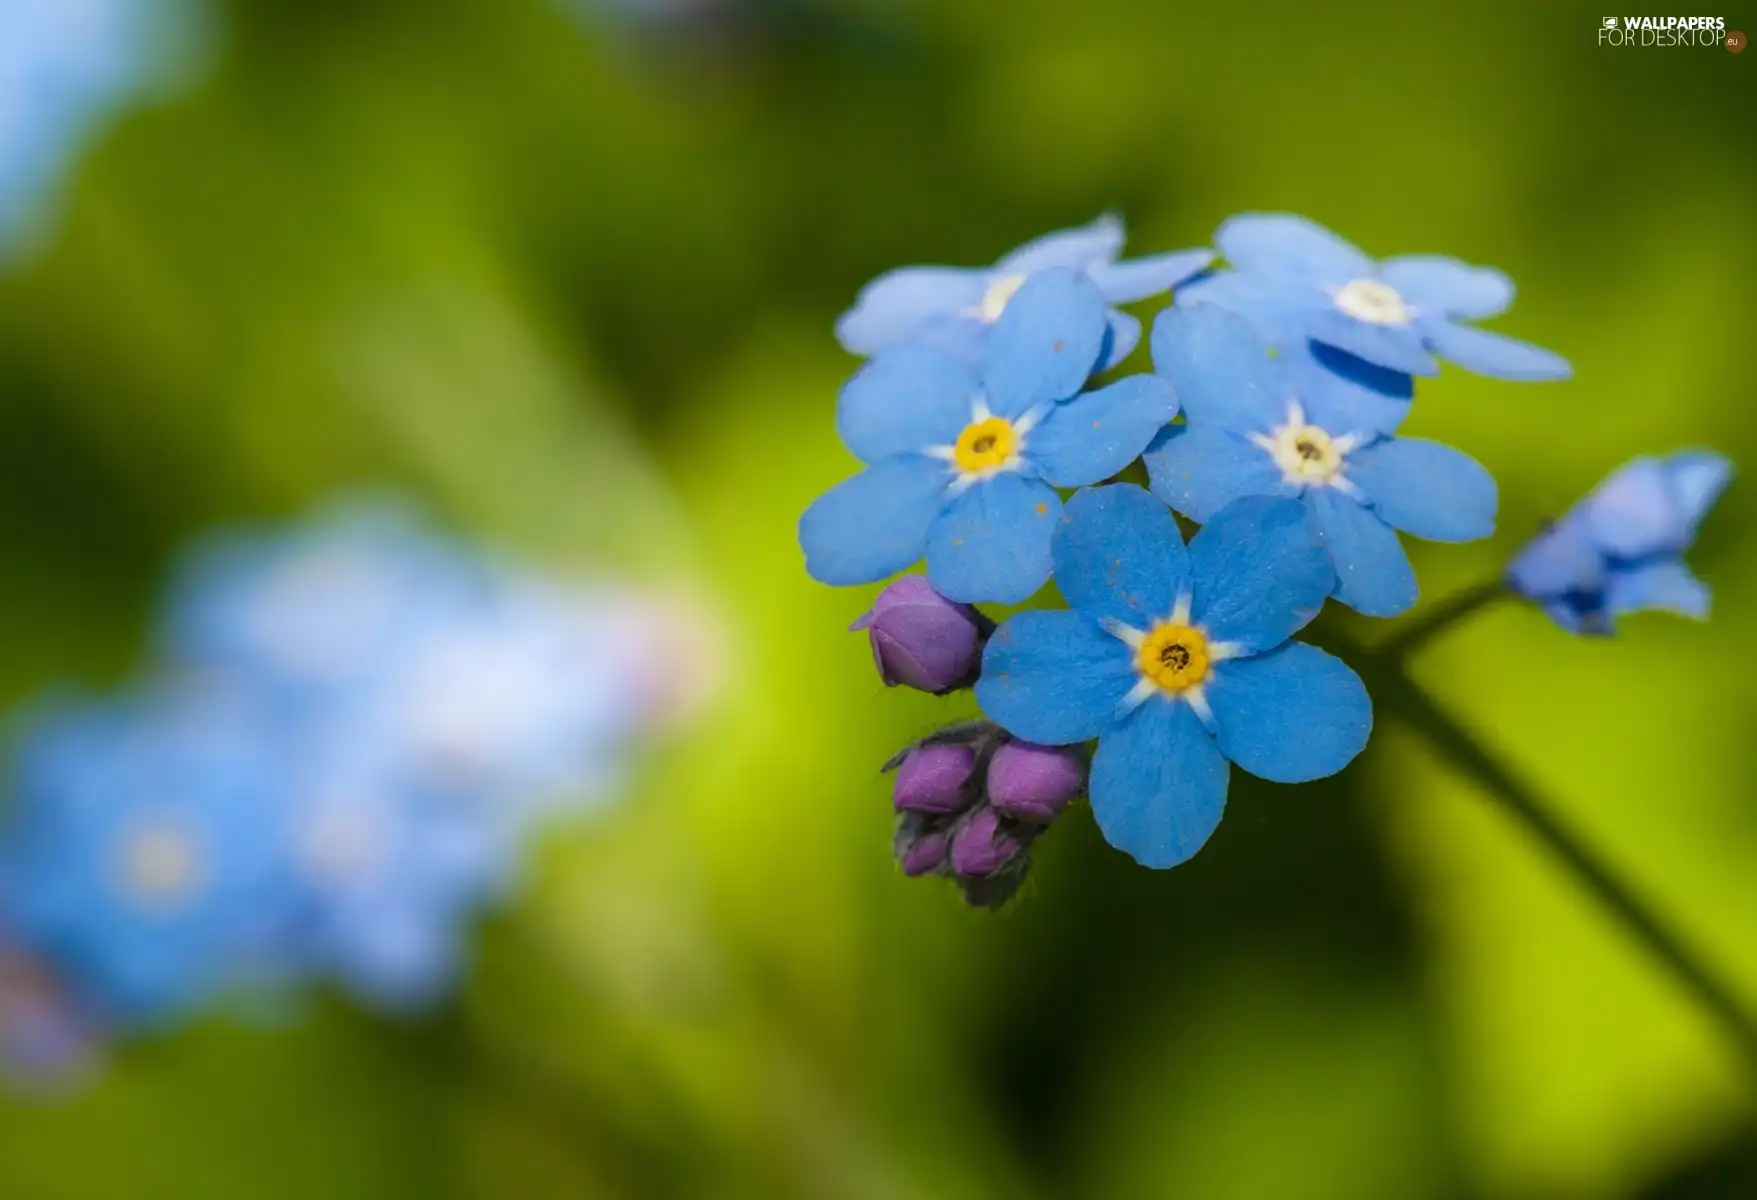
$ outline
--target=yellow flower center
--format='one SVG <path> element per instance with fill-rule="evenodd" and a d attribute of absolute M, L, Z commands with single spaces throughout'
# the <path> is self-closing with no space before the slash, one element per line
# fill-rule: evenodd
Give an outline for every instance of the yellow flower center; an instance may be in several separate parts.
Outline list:
<path fill-rule="evenodd" d="M 997 470 L 1005 466 L 1015 456 L 1018 446 L 1018 435 L 1011 422 L 1003 418 L 992 416 L 968 425 L 959 436 L 953 450 L 954 463 L 960 472 L 975 474 Z"/>
<path fill-rule="evenodd" d="M 1308 482 L 1327 482 L 1337 474 L 1343 463 L 1343 453 L 1329 433 L 1319 427 L 1301 424 L 1290 424 L 1275 432 L 1272 453 L 1287 479 Z"/>
<path fill-rule="evenodd" d="M 1014 295 L 1025 281 L 1025 275 L 1009 275 L 997 280 L 987 288 L 979 307 L 981 319 L 989 323 L 997 321 Z"/>
<path fill-rule="evenodd" d="M 1207 638 L 1200 630 L 1188 625 L 1168 621 L 1157 625 L 1147 636 L 1137 651 L 1137 666 L 1141 674 L 1168 692 L 1181 693 L 1200 685 L 1209 674 L 1210 660 Z"/>

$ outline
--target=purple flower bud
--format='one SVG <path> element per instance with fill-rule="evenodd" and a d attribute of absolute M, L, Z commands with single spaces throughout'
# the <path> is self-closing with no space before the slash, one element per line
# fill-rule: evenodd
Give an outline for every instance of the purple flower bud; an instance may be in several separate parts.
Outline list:
<path fill-rule="evenodd" d="M 871 611 L 854 622 L 850 629 L 868 631 L 875 663 L 886 686 L 903 685 L 936 694 L 971 685 L 978 671 L 983 644 L 993 625 L 970 605 L 955 603 L 940 596 L 922 575 L 908 575 L 893 582 L 879 594 Z"/>
<path fill-rule="evenodd" d="M 990 803 L 1005 816 L 1037 824 L 1049 824 L 1057 818 L 1069 802 L 1085 788 L 1086 766 L 1082 755 L 1072 749 L 1045 746 L 1023 741 L 1010 741 L 998 749 L 991 758 L 987 774 L 987 790 Z"/>
<path fill-rule="evenodd" d="M 1008 822 L 993 807 L 983 806 L 959 827 L 953 838 L 951 850 L 952 870 L 961 878 L 982 878 L 996 874 L 1014 863 L 1027 852 L 1028 838 Z"/>
<path fill-rule="evenodd" d="M 974 769 L 975 755 L 971 747 L 955 744 L 924 745 L 910 751 L 896 773 L 893 794 L 894 807 L 900 812 L 935 814 L 956 813 L 970 806 L 973 796 L 968 784 Z"/>
<path fill-rule="evenodd" d="M 894 853 L 904 874 L 913 877 L 936 873 L 944 868 L 949 854 L 950 832 L 945 823 L 913 815 L 904 820 L 899 827 L 894 840 Z"/>

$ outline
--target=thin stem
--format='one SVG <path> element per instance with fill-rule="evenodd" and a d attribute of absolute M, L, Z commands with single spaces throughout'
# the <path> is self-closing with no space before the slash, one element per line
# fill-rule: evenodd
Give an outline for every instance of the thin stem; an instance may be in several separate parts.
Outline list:
<path fill-rule="evenodd" d="M 1478 584 L 1452 595 L 1428 608 L 1403 624 L 1399 629 L 1372 651 L 1375 656 L 1391 659 L 1403 659 L 1463 619 L 1511 595 L 1499 579 Z"/>
<path fill-rule="evenodd" d="M 1538 792 L 1484 750 L 1393 660 L 1375 678 L 1376 691 L 1386 710 L 1408 723 L 1443 757 L 1497 795 L 1525 824 L 1529 831 L 1585 885 L 1721 1024 L 1752 1071 L 1757 1071 L 1757 1021 L 1729 986 L 1615 874 L 1551 813 Z"/>

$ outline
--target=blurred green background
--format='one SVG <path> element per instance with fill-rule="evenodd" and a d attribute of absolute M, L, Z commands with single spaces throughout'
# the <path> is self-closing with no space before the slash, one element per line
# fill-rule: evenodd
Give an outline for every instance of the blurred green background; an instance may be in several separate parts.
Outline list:
<path fill-rule="evenodd" d="M 1382 711 L 1374 746 L 1341 778 L 1295 790 L 1235 777 L 1228 820 L 1190 865 L 1153 874 L 1106 847 L 1081 811 L 1043 840 L 1025 897 L 999 915 L 966 912 L 951 887 L 903 879 L 890 863 L 886 755 L 970 704 L 881 689 L 862 640 L 843 631 L 877 589 L 830 590 L 806 579 L 793 536 L 798 511 L 851 466 L 832 429 L 834 392 L 853 367 L 829 326 L 867 277 L 904 262 L 984 263 L 1034 234 L 1123 211 L 1135 253 L 1202 245 L 1224 216 L 1243 209 L 1300 210 L 1376 252 L 1436 251 L 1502 267 L 1522 286 L 1504 329 L 1570 356 L 1572 382 L 1519 387 L 1451 372 L 1421 387 L 1409 429 L 1466 448 L 1502 482 L 1502 531 L 1490 544 L 1411 547 L 1429 599 L 1492 574 L 1522 539 L 1629 455 L 1705 443 L 1748 465 L 1757 437 L 1748 352 L 1757 309 L 1757 55 L 1596 46 L 1601 9 L 1570 3 L 1184 5 L 1143 0 L 766 3 L 745 19 L 681 28 L 521 0 L 234 0 L 217 6 L 204 70 L 110 123 L 80 157 L 48 240 L 0 276 L 0 688 L 17 699 L 56 679 L 119 680 L 138 663 L 154 596 L 180 543 L 217 520 L 297 514 L 334 489 L 363 482 L 403 485 L 461 528 L 550 562 L 579 562 L 690 590 L 719 622 L 698 666 L 721 690 L 700 722 L 652 751 L 622 809 L 547 844 L 530 894 L 493 922 L 457 1010 L 420 1025 L 381 1024 L 337 1005 L 267 1029 L 220 1021 L 123 1049 L 95 1085 L 70 1099 L 0 1105 L 0 1195 L 7 1197 L 1088 1197 L 1099 1198 L 1748 1197 L 1757 1194 L 1751 1087 L 1719 1031 L 1494 804 L 1443 771 Z M 1744 484 L 1723 499 L 1694 558 L 1718 595 L 1712 624 L 1639 617 L 1613 643 L 1570 640 L 1530 611 L 1497 609 L 1422 656 L 1415 673 L 1757 1002 L 1757 676 L 1757 500 Z"/>

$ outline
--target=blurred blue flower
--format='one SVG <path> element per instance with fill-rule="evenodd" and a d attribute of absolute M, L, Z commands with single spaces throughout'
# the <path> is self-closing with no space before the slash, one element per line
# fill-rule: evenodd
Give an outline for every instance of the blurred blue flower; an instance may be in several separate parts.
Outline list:
<path fill-rule="evenodd" d="M 1062 502 L 1052 485 L 1071 488 L 1104 480 L 1130 464 L 1177 411 L 1177 399 L 1165 382 L 1149 374 L 1131 377 L 1095 392 L 1079 394 L 1106 340 L 1105 302 L 1089 277 L 1062 267 L 1034 274 L 1007 306 L 988 345 L 980 373 L 939 349 L 919 345 L 899 346 L 873 359 L 843 388 L 837 419 L 843 441 L 868 467 L 813 502 L 799 523 L 809 573 L 821 582 L 842 585 L 877 581 L 926 555 L 927 575 L 936 591 L 955 602 L 1021 602 L 1050 575 L 1050 537 Z"/>
<path fill-rule="evenodd" d="M 1376 262 L 1352 245 L 1308 219 L 1290 214 L 1244 214 L 1228 219 L 1216 234 L 1216 245 L 1235 270 L 1217 272 L 1178 290 L 1179 303 L 1215 303 L 1250 318 L 1268 342 L 1277 346 L 1309 340 L 1334 347 L 1391 372 L 1431 375 L 1438 373 L 1437 356 L 1479 374 L 1518 380 L 1562 379 L 1572 374 L 1568 362 L 1550 351 L 1464 323 L 1498 315 L 1512 303 L 1514 284 L 1500 272 L 1441 256 L 1409 255 Z"/>
<path fill-rule="evenodd" d="M 1022 246 L 987 268 L 920 266 L 899 268 L 878 277 L 862 288 L 853 307 L 839 318 L 835 331 L 844 348 L 855 354 L 872 355 L 905 342 L 921 342 L 939 347 L 971 363 L 980 362 L 990 333 L 1030 275 L 1054 267 L 1086 273 L 1109 306 L 1139 300 L 1170 291 L 1208 266 L 1214 255 L 1206 249 L 1184 250 L 1119 263 L 1125 232 L 1120 218 L 1106 214 L 1087 226 L 1051 233 Z M 1110 335 L 1100 370 L 1123 360 L 1137 345 L 1141 331 L 1138 319 L 1111 307 L 1106 314 Z"/>
<path fill-rule="evenodd" d="M 1186 549 L 1174 517 L 1156 498 L 1131 484 L 1083 490 L 1070 501 L 1055 536 L 1055 580 L 1073 611 L 1029 611 L 1005 621 L 988 644 L 976 696 L 986 715 L 1018 738 L 1050 746 L 1100 739 L 1088 782 L 1092 809 L 1108 841 L 1149 867 L 1169 867 L 1189 859 L 1209 839 L 1224 813 L 1230 762 L 1275 782 L 1303 782 L 1339 772 L 1364 748 L 1371 728 L 1371 704 L 1359 677 L 1338 659 L 1289 637 L 1318 613 L 1334 575 L 1297 502 L 1268 496 L 1239 499 L 1214 515 Z"/>
<path fill-rule="evenodd" d="M 1733 476 L 1733 465 L 1718 453 L 1686 449 L 1660 458 L 1638 457 L 1614 472 L 1560 520 L 1525 546 L 1513 559 L 1506 574 L 1509 587 L 1537 603 L 1570 633 L 1612 634 L 1617 616 L 1653 608 L 1704 619 L 1710 608 L 1710 592 L 1681 559 L 1694 542 L 1699 524 Z"/>
<path fill-rule="evenodd" d="M 1155 324 L 1151 342 L 1157 370 L 1172 381 L 1182 402 L 1187 423 L 1164 430 L 1145 456 L 1153 491 L 1176 511 L 1203 523 L 1236 498 L 1255 495 L 1298 497 L 1337 571 L 1336 598 L 1368 616 L 1390 617 L 1409 609 L 1417 598 L 1417 580 L 1396 531 L 1435 541 L 1462 543 L 1492 534 L 1497 503 L 1495 480 L 1475 460 L 1438 442 L 1392 436 L 1402 410 L 1319 371 L 1303 371 L 1274 357 L 1244 319 L 1212 304 L 1166 310 Z"/>
<path fill-rule="evenodd" d="M 13 806 L 0 851 L 0 895 L 9 929 L 31 950 L 46 957 L 107 1021 L 146 1024 L 174 1017 L 253 975 L 290 915 L 293 895 L 286 854 L 286 758 L 247 696 L 205 688 L 152 688 L 112 702 L 56 709 L 33 719 L 22 732 L 9 791 Z"/>
<path fill-rule="evenodd" d="M 7 0 L 0 4 L 0 260 L 17 249 L 39 225 L 84 141 L 119 107 L 164 74 L 190 42 L 193 23 L 189 5 L 181 0 Z"/>

